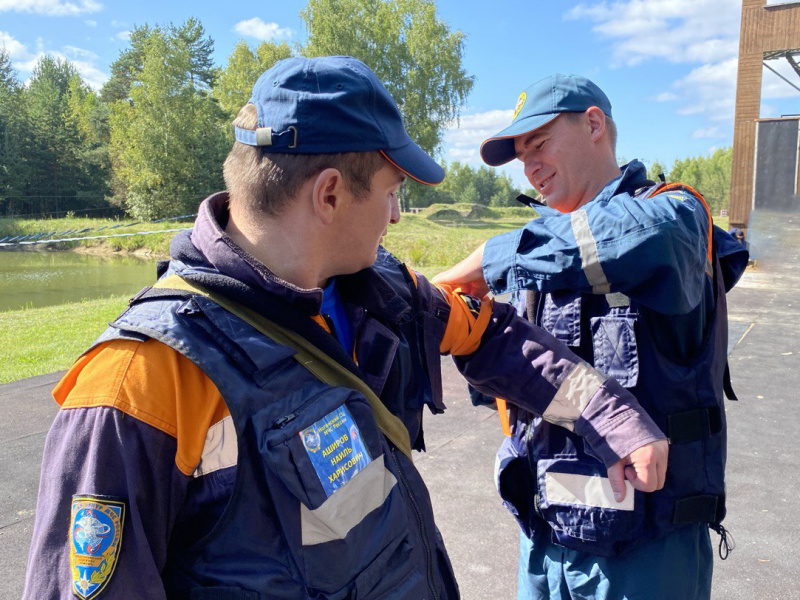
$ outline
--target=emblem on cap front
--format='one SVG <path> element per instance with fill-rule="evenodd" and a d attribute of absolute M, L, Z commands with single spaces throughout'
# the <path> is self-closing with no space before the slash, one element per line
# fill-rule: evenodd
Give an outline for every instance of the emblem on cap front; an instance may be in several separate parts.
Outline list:
<path fill-rule="evenodd" d="M 72 577 L 72 587 L 74 595 L 84 600 L 89 600 L 98 596 L 106 586 L 113 575 L 119 553 L 125 514 L 125 503 L 100 496 L 87 496 L 73 496 L 71 508 L 70 553 L 70 566 Z"/>
<path fill-rule="evenodd" d="M 520 95 L 517 102 L 512 119 L 512 121 L 515 120 L 518 115 L 523 107 L 525 103 L 527 96 L 524 90 Z"/>

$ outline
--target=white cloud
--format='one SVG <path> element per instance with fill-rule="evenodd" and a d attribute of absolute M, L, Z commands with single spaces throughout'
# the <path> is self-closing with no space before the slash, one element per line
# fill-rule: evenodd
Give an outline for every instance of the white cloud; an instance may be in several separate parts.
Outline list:
<path fill-rule="evenodd" d="M 652 99 L 657 102 L 669 102 L 674 101 L 679 99 L 678 95 L 672 92 L 664 92 L 656 95 Z"/>
<path fill-rule="evenodd" d="M 714 122 L 733 122 L 737 66 L 738 42 L 741 13 L 741 0 L 619 0 L 612 2 L 581 4 L 568 11 L 564 18 L 570 20 L 586 19 L 594 22 L 593 30 L 601 37 L 612 42 L 612 66 L 632 66 L 655 60 L 676 64 L 700 64 L 688 74 L 672 83 L 669 90 L 665 90 L 650 99 L 657 102 L 679 101 L 678 115 L 701 115 Z M 698 131 L 709 132 L 711 128 L 707 127 Z"/>
<path fill-rule="evenodd" d="M 800 91 L 781 78 L 765 66 L 762 70 L 762 99 L 770 99 L 794 97 L 800 95 Z M 800 78 L 788 62 L 787 59 L 782 59 L 766 61 L 767 65 L 776 71 L 787 80 L 796 86 L 800 87 Z"/>
<path fill-rule="evenodd" d="M 476 167 L 485 166 L 479 155 L 479 149 L 482 142 L 510 124 L 513 116 L 513 109 L 506 110 L 494 110 L 460 117 L 460 122 L 452 127 L 445 133 L 444 144 L 446 149 L 444 158 L 448 163 L 457 161 Z M 530 187 L 524 175 L 522 163 L 518 161 L 513 161 L 498 169 L 504 173 L 510 175 L 514 184 L 522 189 Z"/>
<path fill-rule="evenodd" d="M 734 114 L 735 93 L 738 62 L 737 58 L 732 58 L 718 64 L 706 64 L 694 69 L 687 75 L 674 82 L 672 86 L 686 101 L 677 112 L 682 115 L 702 115 L 714 122 L 726 122 L 732 125 Z"/>
<path fill-rule="evenodd" d="M 121 31 L 116 34 L 115 37 L 116 39 L 124 41 L 130 41 L 131 31 L 124 30 L 126 31 Z"/>
<path fill-rule="evenodd" d="M 36 41 L 36 52 L 30 52 L 25 45 L 19 42 L 5 32 L 0 31 L 0 46 L 4 45 L 9 52 L 14 68 L 26 75 L 30 75 L 41 58 L 47 55 L 70 62 L 80 74 L 86 84 L 98 91 L 108 79 L 108 75 L 101 70 L 94 62 L 100 58 L 94 52 L 71 45 L 64 46 L 61 51 L 55 50 L 45 50 L 43 42 L 40 37 Z"/>
<path fill-rule="evenodd" d="M 613 64 L 618 65 L 635 65 L 654 58 L 662 59 L 672 63 L 695 62 L 719 62 L 737 54 L 741 4 L 740 0 L 622 0 L 614 3 L 581 4 L 573 8 L 563 16 L 568 20 L 588 19 L 594 22 L 593 30 L 601 36 L 612 41 Z"/>
<path fill-rule="evenodd" d="M 97 54 L 92 51 L 69 45 L 63 47 L 63 52 L 65 56 L 69 58 L 69 60 L 85 59 L 92 60 L 99 58 Z"/>
<path fill-rule="evenodd" d="M 712 127 L 708 128 L 701 128 L 696 130 L 691 134 L 691 138 L 696 139 L 715 139 L 722 138 L 723 134 L 718 127 Z"/>
<path fill-rule="evenodd" d="M 91 13 L 100 11 L 104 6 L 95 0 L 77 0 L 73 1 L 59 0 L 0 0 L 0 13 L 5 12 L 22 12 L 48 16 L 73 16 L 86 13 Z"/>
<path fill-rule="evenodd" d="M 271 22 L 264 22 L 260 17 L 256 17 L 239 22 L 234 25 L 234 30 L 241 35 L 251 37 L 265 41 L 277 40 L 290 38 L 294 32 L 289 28 L 281 28 L 277 23 Z"/>
<path fill-rule="evenodd" d="M 98 24 L 97 21 L 93 20 L 85 20 L 84 22 L 87 26 L 92 27 L 97 27 Z"/>
<path fill-rule="evenodd" d="M 12 60 L 25 58 L 28 53 L 26 47 L 7 32 L 0 31 L 0 48 L 4 48 Z"/>
<path fill-rule="evenodd" d="M 111 26 L 118 29 L 123 28 L 127 28 L 128 26 L 126 22 L 120 21 L 114 18 L 111 22 Z"/>

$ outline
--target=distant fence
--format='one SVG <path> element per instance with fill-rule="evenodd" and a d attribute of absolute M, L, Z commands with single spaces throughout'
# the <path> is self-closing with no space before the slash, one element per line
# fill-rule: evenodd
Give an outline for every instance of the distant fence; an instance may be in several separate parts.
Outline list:
<path fill-rule="evenodd" d="M 118 237 L 128 237 L 136 235 L 148 235 L 180 231 L 187 228 L 169 229 L 150 231 L 126 232 L 120 233 L 114 230 L 122 229 L 145 223 L 156 223 L 189 219 L 195 217 L 195 213 L 160 219 L 150 221 L 135 221 L 103 226 L 95 228 L 88 228 L 21 234 L 8 234 L 0 238 L 0 247 L 21 246 L 40 244 L 48 244 L 95 239 L 102 239 Z"/>

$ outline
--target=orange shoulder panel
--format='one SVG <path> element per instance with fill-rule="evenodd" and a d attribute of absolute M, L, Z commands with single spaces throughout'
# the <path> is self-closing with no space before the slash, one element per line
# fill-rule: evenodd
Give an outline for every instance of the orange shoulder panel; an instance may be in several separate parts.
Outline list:
<path fill-rule="evenodd" d="M 175 350 L 153 339 L 143 342 L 116 340 L 104 343 L 82 356 L 54 388 L 53 395 L 63 410 L 99 406 L 113 407 L 177 439 L 176 465 L 185 475 L 191 475 L 200 460 L 209 428 L 230 414 L 217 388 L 199 367 Z"/>

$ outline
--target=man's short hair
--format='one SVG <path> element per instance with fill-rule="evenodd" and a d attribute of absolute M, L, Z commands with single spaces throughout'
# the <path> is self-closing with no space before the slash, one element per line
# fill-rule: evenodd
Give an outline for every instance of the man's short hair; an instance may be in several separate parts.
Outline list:
<path fill-rule="evenodd" d="M 295 154 L 266 152 L 261 148 L 237 142 L 233 146 L 223 165 L 223 175 L 231 203 L 236 203 L 249 213 L 277 216 L 297 194 L 300 188 L 309 178 L 314 177 L 327 168 L 335 168 L 342 173 L 345 187 L 358 198 L 364 198 L 370 191 L 372 178 L 387 162 L 378 151 L 329 154 Z M 233 123 L 236 128 L 256 130 L 258 117 L 256 107 L 252 104 L 247 104 L 239 112 Z"/>
<path fill-rule="evenodd" d="M 612 151 L 616 154 L 617 132 L 616 125 L 612 118 L 607 115 L 604 115 L 605 119 L 605 125 L 608 132 Z M 581 117 L 579 116 L 585 114 L 582 112 L 568 112 L 564 114 L 574 121 L 575 121 Z"/>

